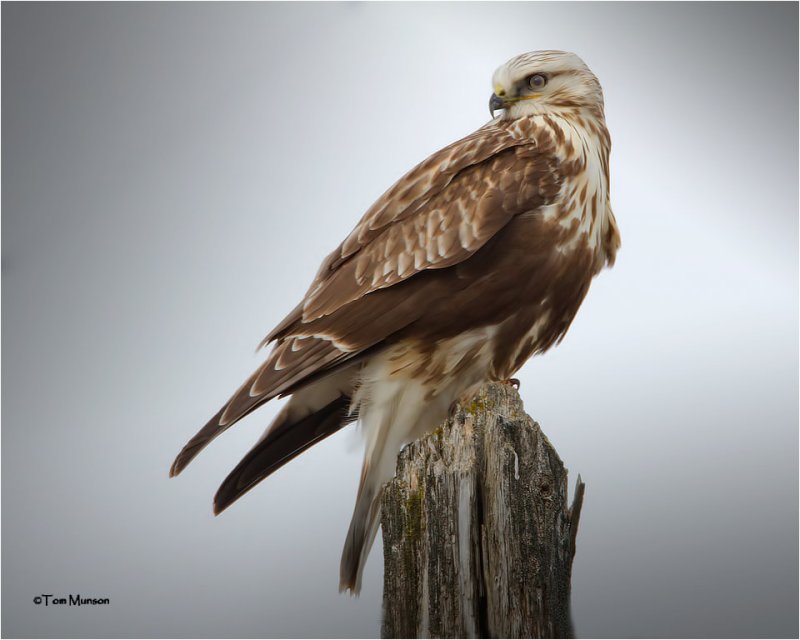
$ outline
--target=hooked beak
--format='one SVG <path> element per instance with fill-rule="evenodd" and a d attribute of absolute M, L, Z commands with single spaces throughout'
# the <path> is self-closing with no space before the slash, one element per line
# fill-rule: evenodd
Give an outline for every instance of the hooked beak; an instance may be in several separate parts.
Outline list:
<path fill-rule="evenodd" d="M 493 118 L 495 117 L 494 112 L 497 110 L 505 109 L 507 105 L 506 100 L 495 93 L 491 97 L 489 102 L 489 106 L 491 117 Z"/>

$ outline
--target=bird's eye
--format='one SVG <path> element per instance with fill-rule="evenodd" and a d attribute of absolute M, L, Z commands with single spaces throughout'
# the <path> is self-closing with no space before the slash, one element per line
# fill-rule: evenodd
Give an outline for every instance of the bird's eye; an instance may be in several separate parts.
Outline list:
<path fill-rule="evenodd" d="M 531 88 L 536 90 L 541 89 L 547 84 L 547 79 L 545 75 L 539 74 L 534 74 L 528 78 L 528 83 Z"/>

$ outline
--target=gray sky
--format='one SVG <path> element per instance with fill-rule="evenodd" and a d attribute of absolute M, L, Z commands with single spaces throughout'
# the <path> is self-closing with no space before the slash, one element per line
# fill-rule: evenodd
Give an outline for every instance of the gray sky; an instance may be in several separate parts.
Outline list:
<path fill-rule="evenodd" d="M 377 197 L 414 163 L 486 122 L 492 70 L 515 54 L 534 49 L 570 49 L 583 57 L 603 83 L 612 138 L 612 200 L 624 240 L 616 268 L 598 277 L 564 344 L 521 370 L 522 397 L 573 473 L 588 482 L 573 578 L 575 620 L 580 636 L 732 637 L 797 636 L 798 485 L 797 4 L 528 4 L 84 4 L 2 4 L 2 423 L 2 633 L 14 637 L 239 636 L 378 636 L 383 563 L 379 540 L 370 557 L 360 600 L 337 594 L 339 556 L 352 509 L 362 453 L 352 428 L 326 441 L 271 477 L 218 519 L 211 516 L 212 493 L 281 405 L 270 404 L 218 439 L 177 481 L 166 477 L 176 452 L 260 362 L 252 349 L 302 295 L 320 263 Z M 32 598 L 43 593 L 109 596 L 110 606 L 78 609 L 35 606 Z"/>

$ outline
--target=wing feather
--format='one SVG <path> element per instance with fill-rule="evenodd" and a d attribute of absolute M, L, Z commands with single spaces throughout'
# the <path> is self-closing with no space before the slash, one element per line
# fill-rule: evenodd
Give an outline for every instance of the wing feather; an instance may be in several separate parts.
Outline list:
<path fill-rule="evenodd" d="M 519 137 L 506 127 L 491 124 L 436 153 L 406 174 L 373 205 L 343 243 L 326 259 L 307 293 L 302 312 L 303 321 L 310 321 L 333 312 L 342 306 L 373 291 L 391 286 L 426 269 L 446 268 L 469 257 L 517 213 L 514 208 L 493 206 L 502 201 L 497 172 L 507 170 L 521 158 L 530 156 L 536 145 L 529 136 Z"/>

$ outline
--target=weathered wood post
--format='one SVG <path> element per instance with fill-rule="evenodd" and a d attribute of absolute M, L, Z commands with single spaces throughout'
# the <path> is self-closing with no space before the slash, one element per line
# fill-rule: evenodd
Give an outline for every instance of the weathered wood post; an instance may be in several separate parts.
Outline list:
<path fill-rule="evenodd" d="M 570 609 L 570 576 L 584 488 L 579 476 L 572 508 L 568 507 L 566 468 L 538 425 L 524 411 L 518 392 L 508 384 L 489 384 L 468 405 L 460 406 L 451 418 L 430 435 L 406 447 L 399 456 L 396 478 L 387 485 L 383 500 L 382 523 L 385 567 L 382 634 L 384 638 L 449 637 L 559 638 L 573 637 Z"/>

